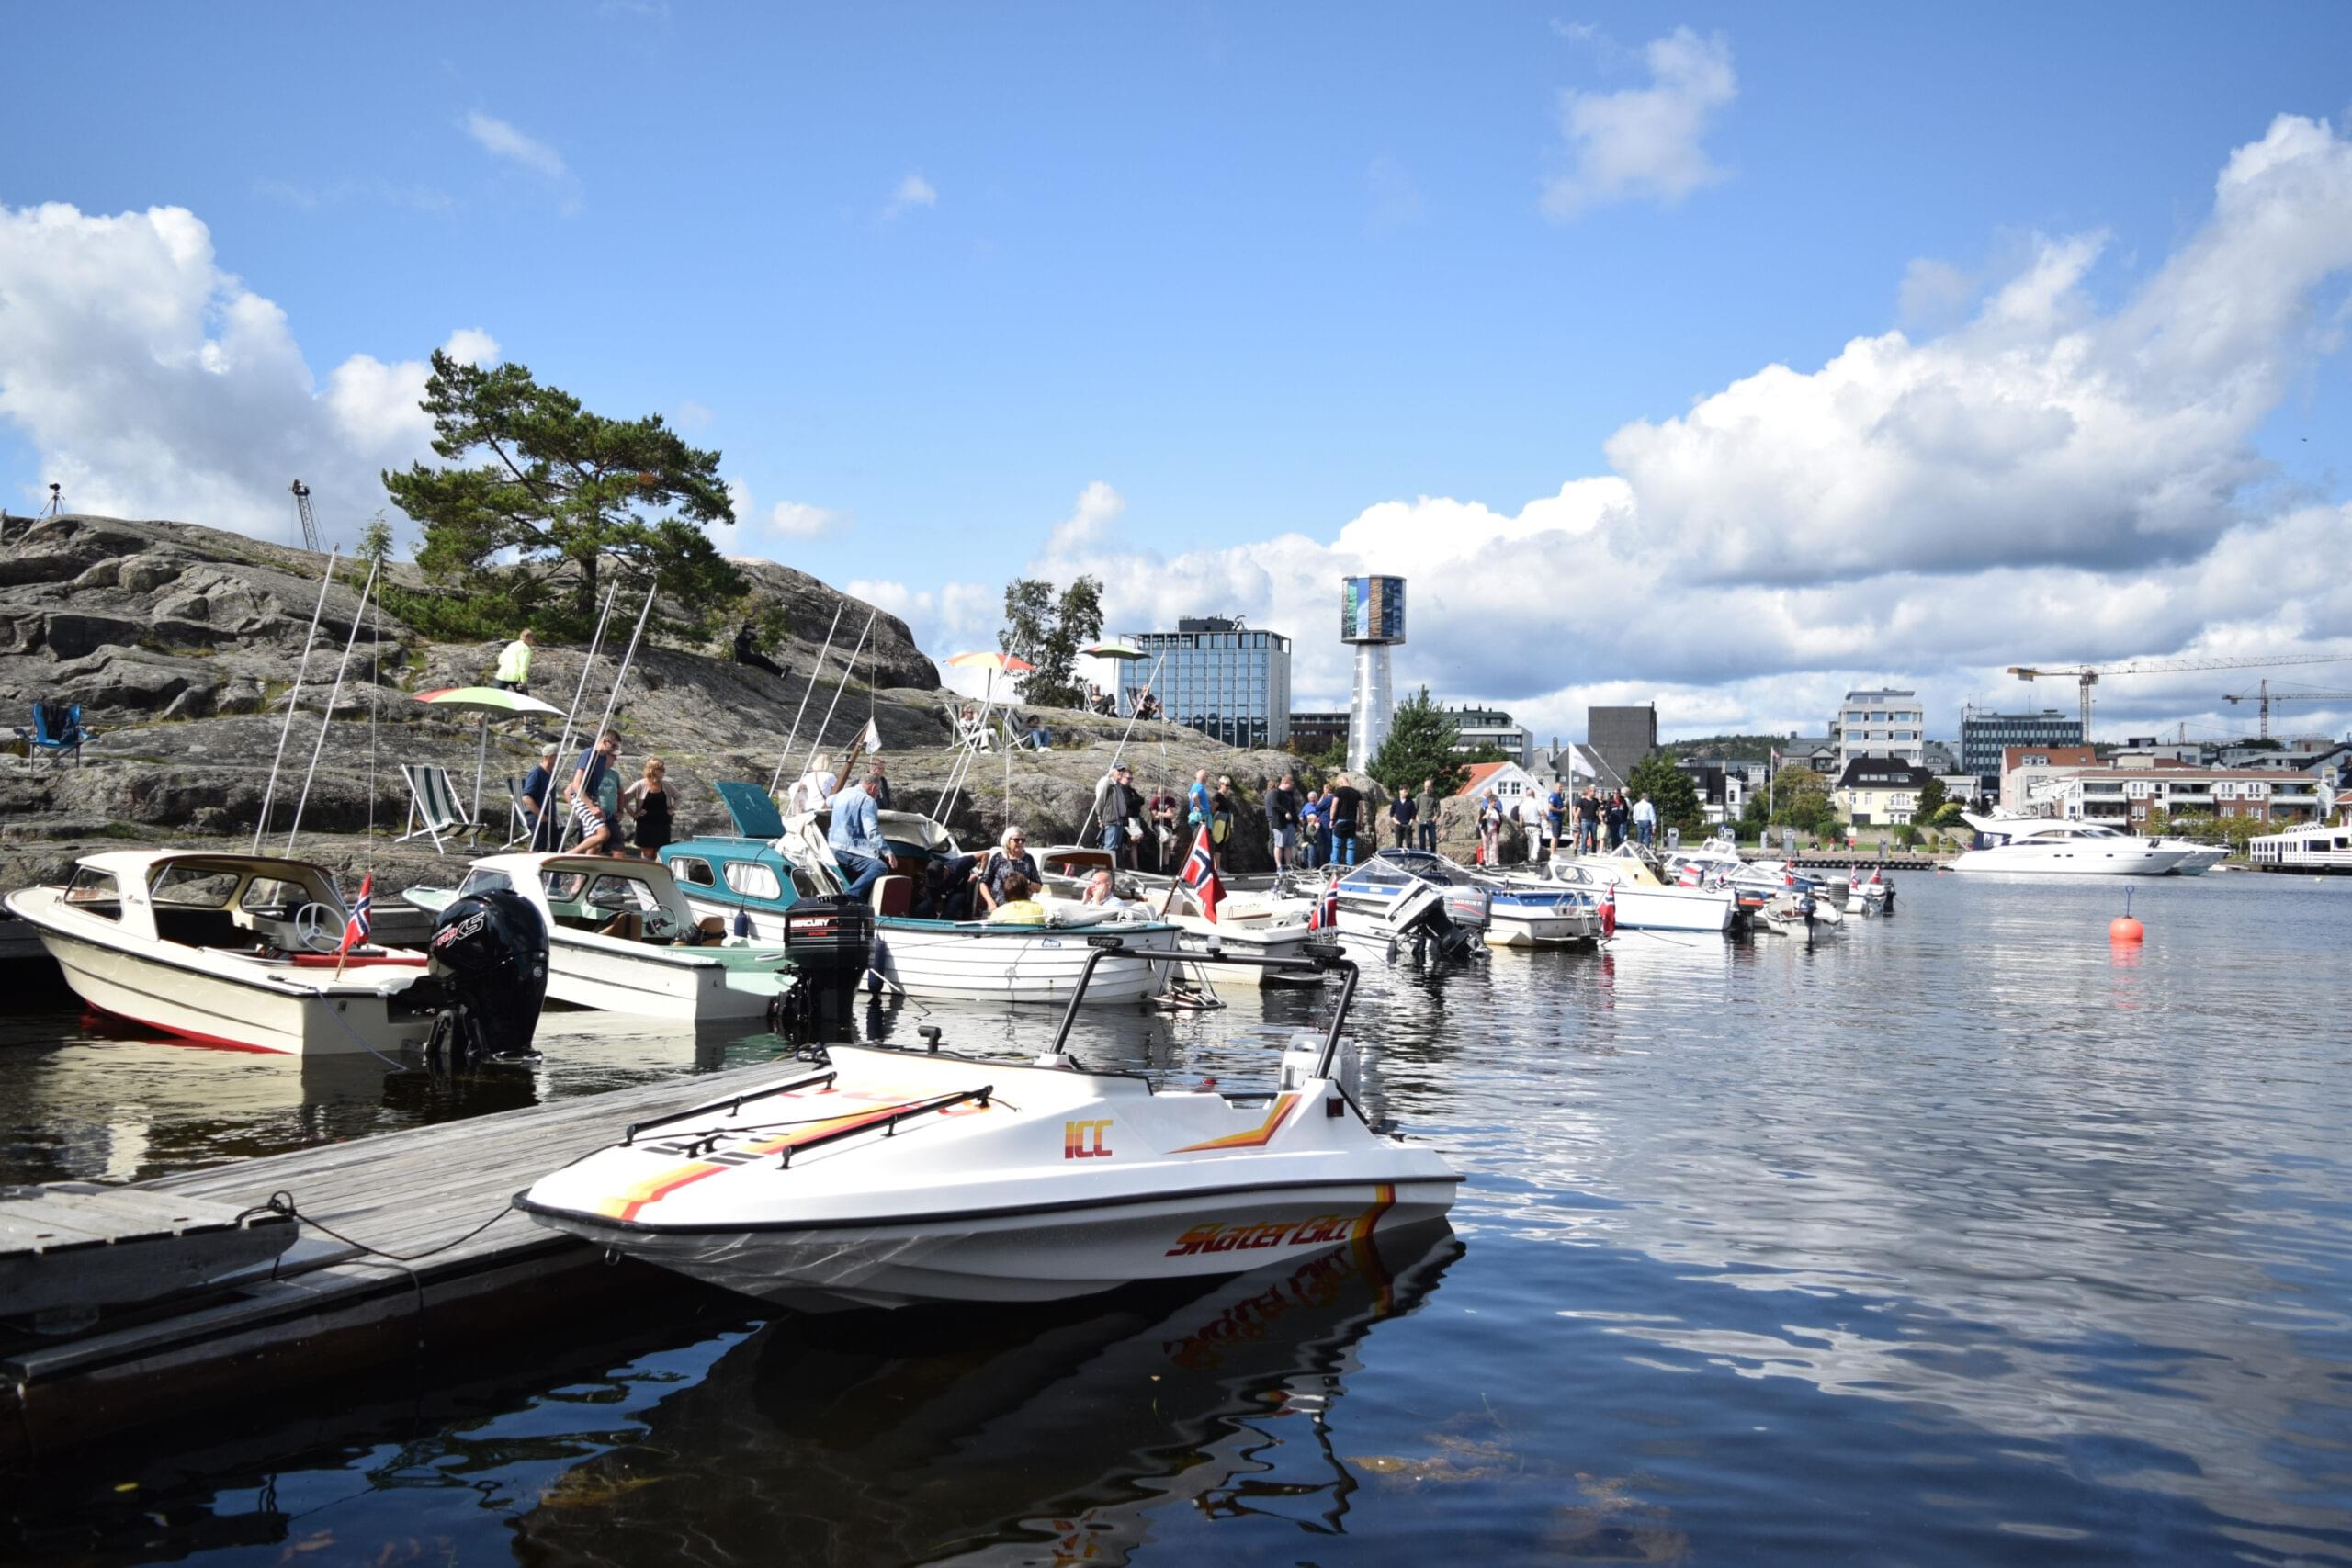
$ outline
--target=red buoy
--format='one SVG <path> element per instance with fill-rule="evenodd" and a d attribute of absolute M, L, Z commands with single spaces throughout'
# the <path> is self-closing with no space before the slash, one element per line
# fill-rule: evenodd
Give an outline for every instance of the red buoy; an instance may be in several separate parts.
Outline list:
<path fill-rule="evenodd" d="M 2118 916 L 2109 923 L 2109 935 L 2112 943 L 2126 944 L 2136 944 L 2143 942 L 2144 933 L 2142 922 L 2130 915 Z"/>

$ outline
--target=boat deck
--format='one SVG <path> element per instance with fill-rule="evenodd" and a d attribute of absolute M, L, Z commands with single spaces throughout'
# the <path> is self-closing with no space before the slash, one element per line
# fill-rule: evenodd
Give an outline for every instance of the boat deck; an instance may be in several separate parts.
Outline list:
<path fill-rule="evenodd" d="M 152 1180 L 130 1190 L 246 1209 L 288 1193 L 300 1213 L 368 1247 L 417 1259 L 407 1266 L 370 1255 L 308 1225 L 273 1271 L 266 1265 L 209 1292 L 110 1318 L 82 1333 L 0 1343 L 0 1454 L 23 1446 L 45 1453 L 214 1404 L 236 1404 L 298 1382 L 416 1355 L 470 1336 L 552 1318 L 572 1322 L 588 1289 L 619 1283 L 637 1268 L 607 1269 L 595 1247 L 537 1225 L 509 1207 L 511 1197 L 547 1172 L 616 1140 L 627 1124 L 720 1100 L 790 1071 L 788 1063 L 769 1062 L 247 1160 Z"/>

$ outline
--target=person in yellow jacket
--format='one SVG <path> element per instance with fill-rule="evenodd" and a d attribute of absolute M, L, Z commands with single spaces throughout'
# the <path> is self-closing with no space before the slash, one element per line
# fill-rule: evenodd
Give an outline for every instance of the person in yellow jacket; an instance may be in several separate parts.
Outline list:
<path fill-rule="evenodd" d="M 493 684 L 500 688 L 518 692 L 526 692 L 535 642 L 533 632 L 526 628 L 503 649 L 493 677 Z"/>
<path fill-rule="evenodd" d="M 1045 908 L 1032 897 L 1033 886 L 1020 873 L 1007 873 L 1002 881 L 1002 898 L 986 918 L 988 923 L 1015 925 L 1044 925 L 1046 918 Z"/>

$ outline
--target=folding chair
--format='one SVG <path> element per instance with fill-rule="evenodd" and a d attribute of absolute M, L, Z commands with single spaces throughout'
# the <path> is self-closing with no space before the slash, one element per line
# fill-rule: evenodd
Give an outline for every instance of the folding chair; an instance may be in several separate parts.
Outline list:
<path fill-rule="evenodd" d="M 509 833 L 501 848 L 505 851 L 520 844 L 529 845 L 534 838 L 535 819 L 526 807 L 522 780 L 510 776 L 504 781 L 510 807 Z M 553 795 L 553 785 L 550 780 L 549 794 Z"/>
<path fill-rule="evenodd" d="M 407 824 L 416 824 L 394 841 L 402 842 L 420 836 L 430 837 L 437 852 L 446 852 L 444 839 L 464 840 L 483 830 L 481 825 L 471 820 L 451 784 L 446 768 L 432 764 L 402 764 L 400 768 L 411 792 L 412 803 Z"/>
<path fill-rule="evenodd" d="M 951 708 L 950 716 L 954 733 L 954 747 L 985 752 L 992 749 L 991 734 L 985 718 L 978 714 L 967 720 L 960 708 Z"/>
<path fill-rule="evenodd" d="M 96 739 L 102 732 L 81 725 L 81 705 L 49 700 L 33 702 L 31 727 L 13 727 L 15 737 L 27 742 L 36 751 L 49 751 L 53 762 L 69 754 L 81 765 L 81 749 L 85 740 Z"/>

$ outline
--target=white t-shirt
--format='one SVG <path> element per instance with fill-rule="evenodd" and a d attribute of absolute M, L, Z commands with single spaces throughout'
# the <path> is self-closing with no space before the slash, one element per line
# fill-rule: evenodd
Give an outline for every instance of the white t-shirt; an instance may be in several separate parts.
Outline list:
<path fill-rule="evenodd" d="M 798 815 L 822 809 L 839 789 L 838 779 L 833 773 L 809 773 L 795 782 L 787 795 L 787 815 Z"/>

